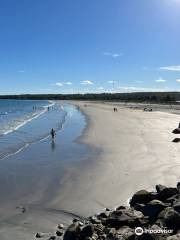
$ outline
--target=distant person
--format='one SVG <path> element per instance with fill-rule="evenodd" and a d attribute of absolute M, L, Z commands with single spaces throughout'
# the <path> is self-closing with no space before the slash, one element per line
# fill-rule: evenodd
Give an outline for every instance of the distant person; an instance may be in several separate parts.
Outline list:
<path fill-rule="evenodd" d="M 50 109 L 48 105 L 47 109 L 49 112 Z"/>
<path fill-rule="evenodd" d="M 55 130 L 53 128 L 51 131 L 51 136 L 53 140 L 56 134 Z"/>

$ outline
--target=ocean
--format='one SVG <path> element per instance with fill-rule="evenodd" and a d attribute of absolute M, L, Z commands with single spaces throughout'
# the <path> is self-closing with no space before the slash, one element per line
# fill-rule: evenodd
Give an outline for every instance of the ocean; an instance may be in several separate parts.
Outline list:
<path fill-rule="evenodd" d="M 63 106 L 53 101 L 43 100 L 0 100 L 0 159 L 6 158 L 8 156 L 18 152 L 24 148 L 45 138 L 49 137 L 51 129 L 53 128 L 57 131 L 62 127 L 64 122 L 65 122 L 66 112 L 63 108 Z"/>

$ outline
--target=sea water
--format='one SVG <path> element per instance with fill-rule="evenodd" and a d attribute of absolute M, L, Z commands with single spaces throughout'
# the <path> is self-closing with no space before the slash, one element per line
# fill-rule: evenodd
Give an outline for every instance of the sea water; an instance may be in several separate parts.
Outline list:
<path fill-rule="evenodd" d="M 53 101 L 43 100 L 0 100 L 0 160 L 19 151 L 33 143 L 34 143 L 48 137 L 52 128 L 56 130 L 62 127 L 65 120 L 66 114 L 62 106 Z"/>

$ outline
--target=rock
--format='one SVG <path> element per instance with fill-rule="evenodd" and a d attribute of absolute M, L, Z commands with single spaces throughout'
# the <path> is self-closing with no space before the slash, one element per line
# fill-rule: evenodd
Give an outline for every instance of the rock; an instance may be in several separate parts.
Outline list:
<path fill-rule="evenodd" d="M 77 218 L 74 218 L 73 220 L 73 224 L 74 223 L 81 221 Z"/>
<path fill-rule="evenodd" d="M 115 209 L 118 210 L 126 209 L 126 207 L 122 206 L 120 206 Z"/>
<path fill-rule="evenodd" d="M 108 233 L 107 237 L 112 239 L 113 238 L 115 237 L 116 233 L 116 229 L 115 228 L 111 228 L 109 232 Z"/>
<path fill-rule="evenodd" d="M 175 138 L 171 141 L 176 143 L 179 142 L 180 142 L 180 138 Z"/>
<path fill-rule="evenodd" d="M 81 238 L 92 237 L 92 236 L 94 232 L 94 226 L 92 225 L 86 225 L 82 230 L 80 234 L 80 236 Z"/>
<path fill-rule="evenodd" d="M 111 209 L 109 208 L 104 209 L 107 211 L 111 211 Z"/>
<path fill-rule="evenodd" d="M 119 239 L 132 239 L 130 238 L 135 239 L 133 238 L 134 234 L 134 229 L 129 228 L 129 227 L 126 226 L 121 228 L 117 231 L 117 235 L 121 238 Z"/>
<path fill-rule="evenodd" d="M 60 229 L 64 229 L 64 225 L 62 224 L 58 224 L 57 228 Z"/>
<path fill-rule="evenodd" d="M 155 240 L 155 238 L 151 235 L 147 233 L 143 233 L 142 235 L 138 236 L 139 237 L 134 239 L 143 240 Z"/>
<path fill-rule="evenodd" d="M 104 212 L 103 212 L 98 215 L 98 218 L 107 218 L 108 217 L 110 212 L 108 211 Z"/>
<path fill-rule="evenodd" d="M 177 188 L 173 188 L 169 187 L 171 188 L 164 188 L 163 190 L 158 193 L 157 198 L 158 199 L 162 201 L 164 201 L 169 198 L 172 197 L 178 193 L 178 192 Z"/>
<path fill-rule="evenodd" d="M 51 240 L 55 240 L 56 238 L 56 236 L 52 236 L 48 239 Z"/>
<path fill-rule="evenodd" d="M 96 216 L 92 216 L 90 217 L 89 218 L 90 222 L 94 224 L 101 224 L 101 220 L 103 219 L 100 220 L 99 218 L 98 220 Z"/>
<path fill-rule="evenodd" d="M 63 235 L 63 231 L 64 230 L 60 229 L 56 231 L 56 235 L 58 236 L 62 236 Z"/>
<path fill-rule="evenodd" d="M 178 233 L 178 234 L 167 237 L 167 240 L 179 240 L 180 238 L 180 233 Z"/>
<path fill-rule="evenodd" d="M 37 238 L 41 238 L 43 236 L 42 233 L 36 233 L 35 237 Z"/>
<path fill-rule="evenodd" d="M 145 190 L 141 190 L 135 193 L 130 201 L 130 205 L 132 206 L 136 206 L 134 205 L 138 203 L 146 204 L 152 200 L 153 200 L 154 197 L 153 196 L 151 193 Z"/>
<path fill-rule="evenodd" d="M 166 188 L 168 188 L 166 186 L 159 184 L 157 186 L 156 184 L 156 189 L 157 193 L 158 193 L 165 189 Z"/>
<path fill-rule="evenodd" d="M 180 199 L 179 199 L 175 202 L 174 202 L 173 206 L 174 210 L 178 212 L 179 214 L 180 212 Z"/>
<path fill-rule="evenodd" d="M 76 223 L 71 224 L 67 229 L 65 232 L 64 236 L 63 237 L 64 240 L 79 240 L 80 232 L 80 228 L 78 222 L 74 222 Z"/>
<path fill-rule="evenodd" d="M 123 209 L 125 210 L 118 211 L 114 211 L 106 221 L 106 225 L 109 227 L 113 228 L 118 229 L 123 226 L 136 227 L 134 226 L 141 225 L 141 221 L 143 218 L 144 217 L 142 213 L 132 209 Z"/>
<path fill-rule="evenodd" d="M 180 228 L 180 214 L 177 212 L 173 210 L 170 210 L 166 212 L 164 217 L 164 221 L 166 225 L 167 228 L 171 230 L 171 229 L 174 230 L 179 230 Z"/>
<path fill-rule="evenodd" d="M 177 185 L 178 192 L 180 192 L 180 182 L 178 182 Z"/>
<path fill-rule="evenodd" d="M 149 217 L 151 221 L 156 219 L 160 212 L 166 207 L 164 203 L 158 200 L 153 200 L 149 202 L 142 210 L 142 211 L 145 216 L 149 216 Z"/>
<path fill-rule="evenodd" d="M 180 128 L 177 128 L 173 130 L 172 133 L 176 134 L 180 134 Z"/>

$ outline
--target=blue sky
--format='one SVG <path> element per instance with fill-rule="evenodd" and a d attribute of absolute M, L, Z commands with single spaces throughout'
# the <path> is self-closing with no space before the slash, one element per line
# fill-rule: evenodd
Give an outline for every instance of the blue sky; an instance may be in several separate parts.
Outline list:
<path fill-rule="evenodd" d="M 102 92 L 161 91 L 180 91 L 180 0 L 15 0 L 0 0 L 0 94 L 39 93 L 55 93 Z"/>

